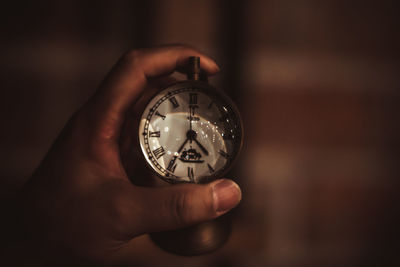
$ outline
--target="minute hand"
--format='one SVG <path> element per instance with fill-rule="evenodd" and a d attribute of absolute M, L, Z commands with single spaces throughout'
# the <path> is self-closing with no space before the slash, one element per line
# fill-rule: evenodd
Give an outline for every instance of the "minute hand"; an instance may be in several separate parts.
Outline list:
<path fill-rule="evenodd" d="M 194 139 L 193 139 L 203 152 L 205 155 L 206 155 L 210 154 L 208 152 L 200 142 L 199 143 L 195 137 Z"/>

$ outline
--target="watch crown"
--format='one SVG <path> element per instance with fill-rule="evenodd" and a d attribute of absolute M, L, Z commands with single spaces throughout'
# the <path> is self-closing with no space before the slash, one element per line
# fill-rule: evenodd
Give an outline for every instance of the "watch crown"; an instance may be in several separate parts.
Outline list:
<path fill-rule="evenodd" d="M 200 59 L 200 57 L 192 56 L 193 57 L 189 57 L 188 68 L 187 76 L 188 80 L 200 80 L 201 78 Z"/>

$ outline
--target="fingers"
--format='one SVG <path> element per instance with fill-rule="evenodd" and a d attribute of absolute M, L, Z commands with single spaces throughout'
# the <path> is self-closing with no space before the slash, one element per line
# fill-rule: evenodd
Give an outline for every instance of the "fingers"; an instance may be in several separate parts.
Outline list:
<path fill-rule="evenodd" d="M 218 180 L 206 185 L 202 185 L 188 184 L 173 186 L 154 188 L 137 188 L 140 190 L 139 197 L 141 204 L 144 208 L 140 213 L 141 225 L 136 226 L 146 232 L 152 232 L 170 230 L 188 226 L 213 219 L 225 213 L 237 205 L 241 199 L 241 191 L 238 185 L 232 181 L 227 179 Z"/>
<path fill-rule="evenodd" d="M 156 77 L 169 74 L 178 68 L 183 67 L 190 56 L 199 56 L 201 59 L 201 68 L 209 74 L 217 73 L 219 69 L 214 61 L 191 47 L 179 45 L 181 46 L 168 46 L 150 49 L 134 50 L 128 53 L 120 59 L 106 78 L 97 92 L 90 102 L 90 108 L 95 112 L 92 112 L 95 122 L 107 125 L 104 137 L 109 138 L 116 137 L 119 133 L 125 113 L 131 105 L 137 101 L 143 92 L 149 78 Z"/>

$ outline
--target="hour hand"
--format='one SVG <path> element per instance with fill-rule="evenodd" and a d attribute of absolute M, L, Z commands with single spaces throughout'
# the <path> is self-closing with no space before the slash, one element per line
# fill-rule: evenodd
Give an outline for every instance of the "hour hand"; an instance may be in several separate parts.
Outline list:
<path fill-rule="evenodd" d="M 182 145 L 180 147 L 177 152 L 178 153 L 180 153 L 188 141 L 189 139 L 190 138 L 186 138 L 186 139 Z"/>
<path fill-rule="evenodd" d="M 204 147 L 199 141 L 198 142 L 196 138 L 194 139 L 193 139 L 203 152 L 205 155 L 206 155 L 210 154 L 208 152 Z"/>

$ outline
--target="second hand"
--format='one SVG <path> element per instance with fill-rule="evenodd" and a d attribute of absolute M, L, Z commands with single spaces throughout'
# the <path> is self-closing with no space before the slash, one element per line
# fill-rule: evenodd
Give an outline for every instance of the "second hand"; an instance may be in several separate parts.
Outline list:
<path fill-rule="evenodd" d="M 189 115 L 190 127 L 190 131 L 192 131 L 192 111 L 194 114 L 194 107 L 191 105 L 189 105 Z M 192 143 L 192 138 L 190 138 L 190 143 Z"/>

